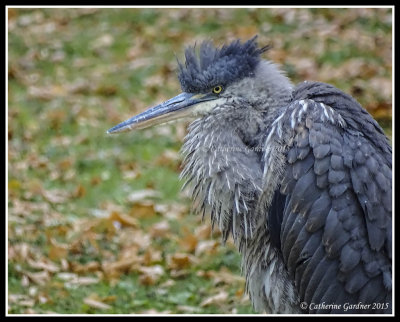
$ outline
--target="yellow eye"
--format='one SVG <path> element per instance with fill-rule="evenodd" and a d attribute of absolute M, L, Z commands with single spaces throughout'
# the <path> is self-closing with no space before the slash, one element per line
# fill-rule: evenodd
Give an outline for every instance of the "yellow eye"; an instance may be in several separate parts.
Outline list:
<path fill-rule="evenodd" d="M 223 89 L 221 85 L 217 85 L 219 86 L 215 86 L 212 90 L 213 93 L 218 94 L 223 90 L 221 89 Z"/>

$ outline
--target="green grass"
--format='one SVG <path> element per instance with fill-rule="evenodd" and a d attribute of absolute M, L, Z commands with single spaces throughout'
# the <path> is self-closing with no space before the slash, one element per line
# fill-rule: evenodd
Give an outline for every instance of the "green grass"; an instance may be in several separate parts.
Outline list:
<path fill-rule="evenodd" d="M 386 49 L 391 46 L 390 9 L 372 9 L 368 11 L 330 9 L 147 9 L 10 9 L 8 37 L 8 153 L 9 213 L 8 312 L 12 314 L 27 313 L 139 313 L 150 310 L 174 313 L 254 313 L 250 302 L 242 299 L 244 284 L 241 280 L 217 283 L 205 273 L 229 270 L 234 275 L 240 275 L 240 257 L 231 244 L 221 245 L 198 256 L 181 242 L 189 234 L 197 234 L 196 228 L 204 225 L 197 216 L 190 214 L 190 201 L 180 193 L 179 168 L 180 161 L 163 153 L 177 154 L 182 143 L 183 125 L 172 125 L 115 136 L 106 135 L 106 130 L 123 120 L 179 92 L 174 53 L 181 59 L 185 45 L 213 38 L 218 44 L 236 37 L 247 39 L 257 33 L 261 44 L 273 43 L 274 49 L 268 54 L 283 66 L 295 83 L 304 80 L 298 70 L 302 65 L 298 58 L 309 58 L 316 61 L 317 74 L 326 75 L 316 80 L 327 81 L 351 93 L 355 81 L 362 89 L 358 98 L 391 134 L 391 97 L 385 96 L 379 88 L 370 87 L 370 80 L 375 77 L 391 80 L 391 60 Z M 143 238 L 137 246 L 137 255 L 142 256 L 146 251 L 162 253 L 160 259 L 142 266 L 162 265 L 165 272 L 154 285 L 142 285 L 140 272 L 136 269 L 125 271 L 112 278 L 105 276 L 104 264 L 118 262 L 120 254 L 137 242 L 128 238 L 133 234 Z M 169 205 L 173 211 L 154 210 L 146 216 L 135 218 L 138 205 L 128 202 L 130 193 L 150 188 L 160 194 L 148 201 L 153 205 Z M 345 70 L 333 77 L 322 71 L 340 67 L 354 57 L 367 62 L 370 69 L 367 73 L 363 68 L 348 79 Z M 176 276 L 168 261 L 169 256 L 186 253 L 198 259 Z M 31 262 L 45 263 L 49 258 L 58 269 L 40 283 L 29 277 L 33 273 L 47 272 Z M 87 285 L 70 286 L 58 273 L 70 273 L 80 277 L 97 277 L 99 282 Z M 136 226 L 115 228 L 110 216 L 115 212 L 137 219 Z M 155 237 L 151 235 L 154 225 L 165 220 L 169 226 L 167 236 Z M 84 300 L 94 294 L 111 308 L 101 309 L 85 304 Z M 222 291 L 228 294 L 225 300 L 206 306 L 199 305 L 206 299 Z M 73 265 L 97 263 L 97 269 L 75 272 Z M 354 32 L 376 44 L 366 50 L 365 42 L 352 41 Z M 324 26 L 328 29 L 334 24 L 341 27 L 323 36 L 315 34 Z M 217 232 L 204 240 L 220 240 Z M 66 251 L 56 248 L 57 243 L 68 247 Z M 175 281 L 174 285 L 162 286 L 169 280 Z M 193 311 L 185 311 L 182 306 L 192 307 Z M 176 205 L 183 205 L 183 210 L 177 210 Z"/>

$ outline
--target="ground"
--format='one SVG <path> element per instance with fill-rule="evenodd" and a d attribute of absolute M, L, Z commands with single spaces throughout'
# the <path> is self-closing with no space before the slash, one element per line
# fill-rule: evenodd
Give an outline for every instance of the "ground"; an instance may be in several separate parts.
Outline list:
<path fill-rule="evenodd" d="M 328 82 L 353 95 L 380 123 L 390 137 L 392 113 L 392 9 L 290 9 L 286 8 L 220 9 L 100 9 L 94 8 L 62 9 L 8 8 L 8 290 L 8 313 L 187 313 L 255 313 L 244 291 L 244 281 L 240 274 L 240 258 L 231 242 L 221 246 L 219 231 L 211 231 L 209 222 L 190 213 L 190 201 L 179 183 L 180 162 L 179 151 L 188 123 L 178 123 L 132 133 L 110 136 L 105 133 L 107 129 L 143 110 L 179 93 L 179 84 L 176 78 L 176 56 L 182 59 L 184 46 L 210 38 L 218 45 L 236 38 L 248 39 L 258 33 L 260 45 L 272 44 L 273 48 L 264 56 L 282 65 L 292 81 L 314 80 Z"/>

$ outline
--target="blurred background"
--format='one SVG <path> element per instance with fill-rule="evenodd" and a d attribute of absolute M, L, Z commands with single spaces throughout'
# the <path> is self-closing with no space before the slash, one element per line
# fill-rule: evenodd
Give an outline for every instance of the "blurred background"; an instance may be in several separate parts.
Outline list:
<path fill-rule="evenodd" d="M 236 38 L 246 40 L 257 34 L 260 45 L 272 44 L 274 48 L 263 56 L 280 64 L 295 84 L 307 79 L 328 82 L 354 96 L 378 121 L 390 138 L 392 125 L 392 8 L 361 9 L 220 8 L 132 9 L 120 8 L 34 9 L 8 8 L 8 313 L 254 313 L 244 289 L 244 280 L 240 275 L 240 258 L 231 242 L 221 246 L 218 231 L 212 232 L 207 217 L 204 221 L 190 213 L 190 199 L 181 191 L 179 150 L 188 124 L 177 123 L 143 131 L 112 136 L 106 135 L 106 130 L 146 108 L 178 94 L 180 90 L 176 75 L 176 57 L 182 59 L 184 47 L 206 39 L 221 45 Z"/>

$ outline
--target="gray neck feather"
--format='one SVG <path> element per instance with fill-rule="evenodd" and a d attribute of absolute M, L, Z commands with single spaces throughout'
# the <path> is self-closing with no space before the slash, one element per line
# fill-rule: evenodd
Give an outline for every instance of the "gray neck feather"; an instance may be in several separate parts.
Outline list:
<path fill-rule="evenodd" d="M 184 168 L 180 177 L 186 178 L 185 186 L 189 184 L 194 202 L 194 211 L 203 215 L 210 214 L 213 226 L 217 224 L 223 235 L 224 242 L 231 233 L 242 255 L 242 266 L 248 282 L 247 286 L 256 308 L 260 310 L 268 310 L 264 302 L 268 301 L 267 288 L 262 292 L 266 298 L 261 299 L 257 292 L 266 283 L 265 276 L 283 282 L 281 292 L 293 292 L 293 285 L 287 285 L 286 279 L 280 280 L 285 273 L 282 267 L 282 276 L 268 275 L 264 268 L 270 265 L 281 265 L 276 259 L 277 253 L 270 244 L 267 217 L 271 196 L 262 193 L 265 182 L 264 168 L 272 170 L 271 175 L 273 179 L 278 176 L 281 164 L 268 164 L 269 160 L 264 159 L 265 142 L 269 128 L 280 109 L 289 103 L 293 87 L 287 77 L 279 71 L 276 65 L 262 60 L 257 67 L 253 77 L 244 79 L 228 87 L 224 95 L 226 99 L 224 104 L 216 107 L 209 113 L 191 124 L 182 149 L 184 157 Z M 273 180 L 269 195 L 276 189 L 277 181 Z M 267 307 L 273 307 L 276 303 L 269 303 Z M 251 285 L 258 282 L 258 275 L 260 279 L 259 285 Z M 264 203 L 260 206 L 260 195 Z"/>
<path fill-rule="evenodd" d="M 226 91 L 224 104 L 216 107 L 209 113 L 191 124 L 182 149 L 184 157 L 184 169 L 181 176 L 187 179 L 186 184 L 191 183 L 193 198 L 195 202 L 195 210 L 203 214 L 209 213 L 213 222 L 218 224 L 226 239 L 231 231 L 235 239 L 243 237 L 248 238 L 259 224 L 255 209 L 257 197 L 261 191 L 264 168 L 263 159 L 263 149 L 267 132 L 280 108 L 284 107 L 290 101 L 293 87 L 289 80 L 278 68 L 275 64 L 267 61 L 261 61 L 257 67 L 253 77 L 245 78 L 229 86 Z"/>

